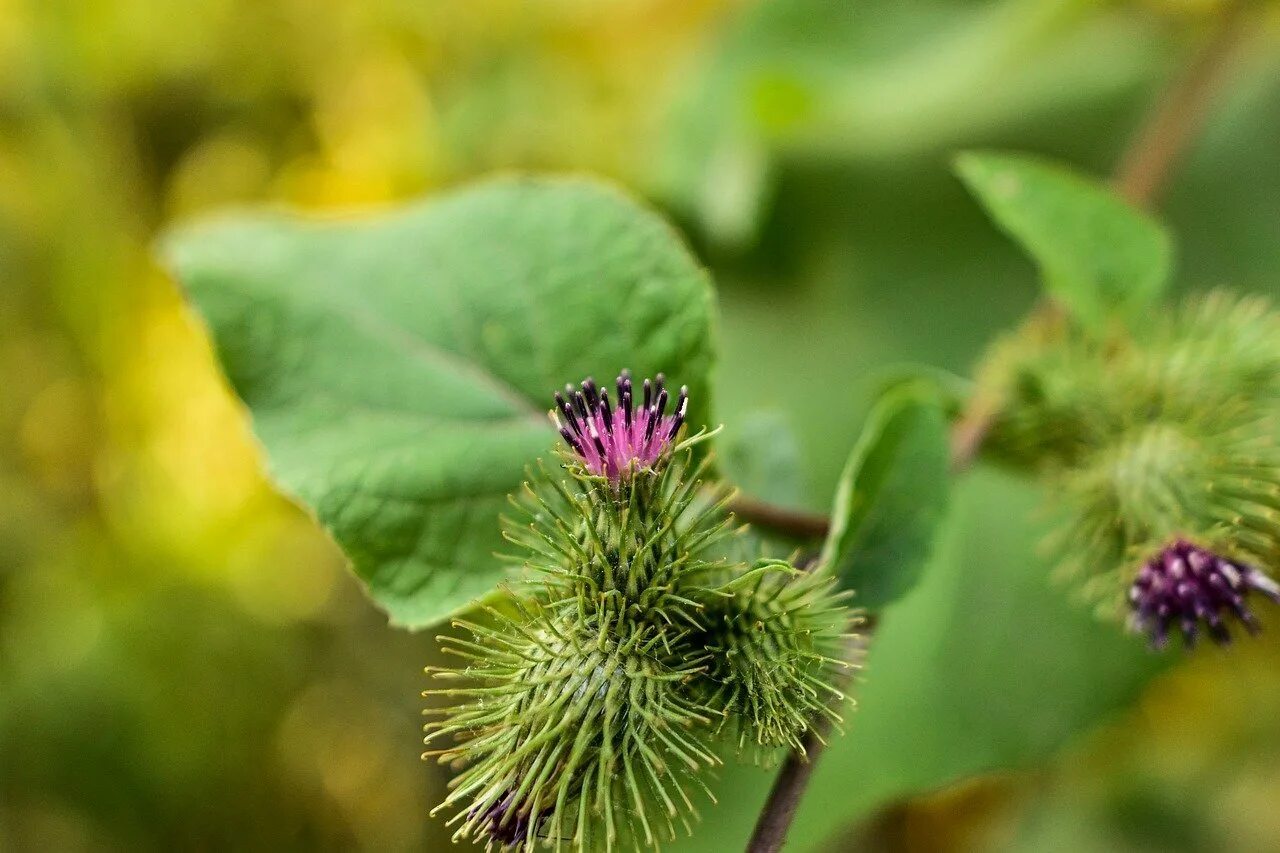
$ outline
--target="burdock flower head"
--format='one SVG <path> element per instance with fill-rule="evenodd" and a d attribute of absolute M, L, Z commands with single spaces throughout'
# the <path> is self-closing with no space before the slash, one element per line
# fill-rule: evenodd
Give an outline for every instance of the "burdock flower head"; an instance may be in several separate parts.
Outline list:
<path fill-rule="evenodd" d="M 687 387 L 682 387 L 672 413 L 665 413 L 670 399 L 661 373 L 652 381 L 644 379 L 641 400 L 635 400 L 630 372 L 624 370 L 616 380 L 617 406 L 611 404 L 607 390 L 600 391 L 591 377 L 582 382 L 580 392 L 566 384 L 565 394 L 555 394 L 556 408 L 551 414 L 562 437 L 579 457 L 590 474 L 607 477 L 615 485 L 638 470 L 653 468 L 671 446 L 687 414 L 688 398 Z"/>
<path fill-rule="evenodd" d="M 456 770 L 439 811 L 450 811 L 456 839 L 528 853 L 543 845 L 585 853 L 655 849 L 697 819 L 694 797 L 722 759 L 714 742 L 729 733 L 740 757 L 764 759 L 805 742 L 817 715 L 839 718 L 836 656 L 852 623 L 836 578 L 819 568 L 804 573 L 787 561 L 735 557 L 746 545 L 728 507 L 733 490 L 715 477 L 712 453 L 696 449 L 714 430 L 681 437 L 689 403 L 686 390 L 670 400 L 662 376 L 634 388 L 626 371 L 606 393 L 589 380 L 557 397 L 552 417 L 565 441 L 559 470 L 538 463 L 503 519 L 503 535 L 518 551 L 508 556 L 522 567 L 520 581 L 507 588 L 502 610 L 486 606 L 484 620 L 452 622 L 467 634 L 440 637 L 443 652 L 461 660 L 453 666 L 428 668 L 441 687 L 423 694 L 440 700 L 425 728 L 425 754 Z"/>
<path fill-rule="evenodd" d="M 1280 585 L 1256 568 L 1233 561 L 1179 538 L 1145 563 L 1130 588 L 1131 626 L 1150 635 L 1153 647 L 1161 648 L 1167 644 L 1170 627 L 1180 628 L 1187 646 L 1193 645 L 1202 624 L 1207 627 L 1210 637 L 1218 643 L 1230 643 L 1228 623 L 1234 616 L 1250 633 L 1256 633 L 1259 626 L 1255 617 L 1245 604 L 1246 597 L 1254 590 L 1280 604 Z"/>

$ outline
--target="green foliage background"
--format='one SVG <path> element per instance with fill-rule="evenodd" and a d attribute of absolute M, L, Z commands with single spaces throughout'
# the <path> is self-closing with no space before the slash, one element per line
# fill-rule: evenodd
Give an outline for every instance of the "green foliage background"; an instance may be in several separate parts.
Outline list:
<path fill-rule="evenodd" d="M 713 397 L 728 438 L 758 442 L 761 429 L 799 450 L 802 505 L 825 510 L 873 393 L 891 365 L 918 360 L 964 373 L 984 343 L 1035 299 L 1034 271 L 951 175 L 953 152 L 976 147 L 1029 150 L 1106 174 L 1155 92 L 1197 44 L 1215 3 L 1019 0 L 973 3 L 812 0 L 333 2 L 219 0 L 182 7 L 151 0 L 76 4 L 0 0 L 0 849 L 440 849 L 443 826 L 424 817 L 445 778 L 417 758 L 420 668 L 434 653 L 431 639 L 388 629 L 311 522 L 265 486 L 259 452 L 215 371 L 208 343 L 149 252 L 154 235 L 173 221 L 238 203 L 283 202 L 326 211 L 409 200 L 499 169 L 585 170 L 611 177 L 675 216 L 719 285 L 721 350 Z M 853 731 L 823 764 L 795 835 L 798 849 L 1275 849 L 1280 791 L 1280 618 L 1260 642 L 1199 657 L 1146 685 L 1156 660 L 1069 605 L 1038 568 L 1026 486 L 984 471 L 954 494 L 950 534 L 926 582 L 887 614 Z M 1227 284 L 1280 297 L 1280 19 L 1264 9 L 1218 105 L 1160 211 L 1177 244 L 1174 289 Z M 737 850 L 768 777 L 737 770 L 687 850 Z M 939 780 L 991 768 L 1001 773 L 934 792 Z"/>

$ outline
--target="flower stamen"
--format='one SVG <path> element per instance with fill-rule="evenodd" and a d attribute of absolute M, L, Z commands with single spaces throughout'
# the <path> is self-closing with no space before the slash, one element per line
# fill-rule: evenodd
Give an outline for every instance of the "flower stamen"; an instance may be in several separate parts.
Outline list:
<path fill-rule="evenodd" d="M 666 414 L 670 399 L 663 374 L 644 380 L 642 406 L 634 406 L 634 385 L 629 371 L 623 370 L 616 380 L 616 410 L 607 390 L 600 390 L 590 376 L 582 382 L 579 391 L 567 384 L 564 394 L 557 393 L 551 415 L 562 438 L 580 458 L 589 472 L 606 477 L 615 484 L 638 470 L 653 468 L 671 446 L 686 418 L 688 407 L 688 388 L 682 387 L 672 414 Z"/>

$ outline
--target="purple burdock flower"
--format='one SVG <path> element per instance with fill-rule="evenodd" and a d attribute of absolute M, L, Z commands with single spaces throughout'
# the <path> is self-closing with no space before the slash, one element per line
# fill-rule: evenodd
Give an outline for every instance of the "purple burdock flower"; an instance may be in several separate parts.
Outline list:
<path fill-rule="evenodd" d="M 616 382 L 617 397 L 616 406 L 611 403 L 607 390 L 600 391 L 591 378 L 585 379 L 579 392 L 567 384 L 565 394 L 555 394 L 556 408 L 551 414 L 562 437 L 583 461 L 588 472 L 606 477 L 615 484 L 638 469 L 651 468 L 670 447 L 687 414 L 688 394 L 687 387 L 682 387 L 672 413 L 665 413 L 670 399 L 661 373 L 652 381 L 645 379 L 642 386 L 642 400 L 635 400 L 630 372 L 624 370 Z"/>
<path fill-rule="evenodd" d="M 1246 597 L 1254 590 L 1280 604 L 1280 585 L 1256 568 L 1229 560 L 1180 538 L 1146 562 L 1130 588 L 1129 600 L 1132 611 L 1130 623 L 1133 628 L 1149 634 L 1153 647 L 1162 648 L 1166 645 L 1171 627 L 1180 629 L 1188 648 L 1194 644 L 1202 622 L 1215 642 L 1228 643 L 1231 639 L 1227 624 L 1233 616 L 1252 634 L 1260 629 L 1257 620 L 1245 604 Z"/>
<path fill-rule="evenodd" d="M 508 794 L 481 811 L 473 808 L 471 816 L 479 818 L 479 825 L 489 839 L 504 847 L 512 847 L 522 844 L 526 839 L 531 824 L 529 815 L 523 811 L 512 809 L 513 795 Z M 541 814 L 534 829 L 535 835 L 547 816 Z"/>

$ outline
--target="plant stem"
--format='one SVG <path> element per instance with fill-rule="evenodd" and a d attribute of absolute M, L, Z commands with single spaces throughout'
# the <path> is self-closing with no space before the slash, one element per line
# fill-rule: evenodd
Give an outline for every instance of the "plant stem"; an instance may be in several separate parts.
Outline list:
<path fill-rule="evenodd" d="M 798 539 L 820 538 L 826 535 L 830 527 L 829 519 L 825 515 L 780 507 L 751 497 L 740 495 L 731 502 L 729 510 L 748 523 Z"/>
<path fill-rule="evenodd" d="M 779 772 L 746 849 L 748 853 L 773 853 L 780 850 L 813 770 L 833 729 L 833 723 L 826 715 L 818 716 L 802 740 L 803 752 L 793 751 L 788 757 Z M 850 643 L 845 653 L 846 660 L 852 660 L 864 650 L 870 637 L 874 631 L 876 620 L 874 615 L 870 615 L 864 620 L 862 633 Z M 837 686 L 843 692 L 852 680 L 852 667 Z"/>
<path fill-rule="evenodd" d="M 1248 2 L 1241 0 L 1224 5 L 1209 39 L 1181 76 L 1173 82 L 1140 128 L 1123 157 L 1113 182 L 1118 192 L 1132 204 L 1149 206 L 1158 196 L 1207 113 L 1214 93 L 1226 76 L 1232 54 L 1245 28 L 1241 25 Z M 803 739 L 804 750 L 790 753 L 776 778 L 747 847 L 747 853 L 779 853 L 832 725 L 820 717 Z M 997 410 L 990 400 L 975 395 L 952 427 L 951 464 L 953 471 L 961 472 L 973 464 L 990 429 Z M 824 517 L 787 510 L 749 499 L 738 499 L 732 509 L 748 521 L 795 536 L 822 536 L 830 525 Z M 1058 310 L 1052 302 L 1043 302 L 1031 311 L 1031 318 Z"/>
<path fill-rule="evenodd" d="M 1229 69 L 1235 50 L 1245 31 L 1243 24 L 1249 3 L 1242 0 L 1228 0 L 1217 15 L 1212 32 L 1195 58 L 1159 99 L 1140 127 L 1122 157 L 1113 182 L 1118 192 L 1133 204 L 1144 207 L 1155 203 L 1177 164 L 1186 151 L 1208 112 L 1215 94 Z"/>
<path fill-rule="evenodd" d="M 974 395 L 951 427 L 950 436 L 950 467 L 954 473 L 959 473 L 967 469 L 976 458 L 998 412 L 997 402 L 986 396 Z"/>

